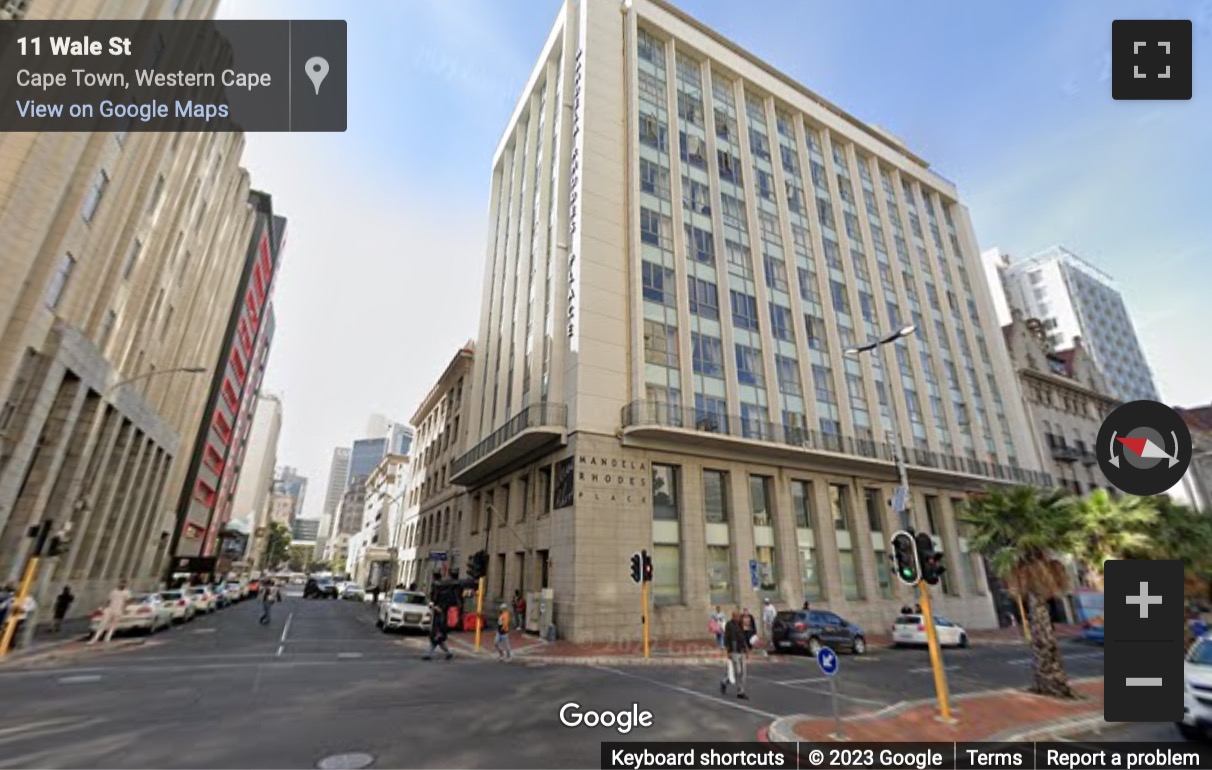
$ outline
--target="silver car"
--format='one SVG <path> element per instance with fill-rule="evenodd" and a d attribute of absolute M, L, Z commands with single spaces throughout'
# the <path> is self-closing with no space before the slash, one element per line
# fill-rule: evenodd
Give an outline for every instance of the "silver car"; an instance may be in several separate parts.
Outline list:
<path fill-rule="evenodd" d="M 423 593 L 401 590 L 396 590 L 380 602 L 376 625 L 386 633 L 395 630 L 412 630 L 428 632 L 432 621 L 433 610 L 427 598 Z"/>

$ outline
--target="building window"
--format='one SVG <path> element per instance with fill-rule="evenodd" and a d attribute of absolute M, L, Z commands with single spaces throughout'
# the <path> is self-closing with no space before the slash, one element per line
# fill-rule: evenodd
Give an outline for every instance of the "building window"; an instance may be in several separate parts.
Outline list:
<path fill-rule="evenodd" d="M 104 351 L 112 334 L 116 321 L 116 312 L 110 309 L 104 317 L 98 337 L 98 348 Z"/>
<path fill-rule="evenodd" d="M 830 484 L 830 504 L 834 523 L 844 598 L 848 600 L 859 600 L 863 598 L 862 587 L 859 575 L 853 540 L 854 529 L 852 525 L 847 486 Z"/>
<path fill-rule="evenodd" d="M 85 195 L 81 211 L 82 220 L 86 223 L 91 223 L 107 189 L 110 179 L 103 168 L 98 173 Z"/>
<path fill-rule="evenodd" d="M 537 473 L 538 487 L 537 491 L 538 499 L 538 513 L 540 517 L 549 514 L 551 509 L 551 481 L 552 471 L 550 466 L 546 466 L 539 469 Z"/>
<path fill-rule="evenodd" d="M 510 488 L 509 484 L 504 484 L 499 488 L 501 489 L 499 513 L 500 521 L 498 527 L 505 527 L 509 522 L 509 508 L 511 499 Z"/>
<path fill-rule="evenodd" d="M 673 466 L 652 464 L 653 557 L 653 598 L 656 605 L 682 603 L 682 588 L 680 546 L 678 467 Z"/>
<path fill-rule="evenodd" d="M 735 599 L 731 583 L 732 570 L 731 547 L 727 546 L 707 545 L 707 566 L 710 601 L 711 605 L 722 605 L 732 603 Z"/>
<path fill-rule="evenodd" d="M 816 600 L 822 597 L 820 574 L 819 552 L 815 539 L 814 515 L 812 509 L 812 490 L 811 481 L 791 481 L 792 506 L 796 521 L 797 538 L 800 555 L 802 591 L 806 600 Z"/>
<path fill-rule="evenodd" d="M 529 495 L 530 483 L 529 476 L 522 476 L 519 481 L 521 496 L 520 508 L 518 521 L 522 522 L 526 520 L 529 504 Z M 443 468 L 443 476 L 446 474 Z"/>
<path fill-rule="evenodd" d="M 961 570 L 961 576 L 968 593 L 972 595 L 982 594 L 983 592 L 978 575 L 981 557 L 970 549 L 971 525 L 958 521 L 959 537 L 959 555 L 958 559 Z M 964 500 L 952 498 L 952 507 L 956 514 L 958 520 L 964 505 Z"/>
<path fill-rule="evenodd" d="M 764 476 L 750 476 L 749 481 L 752 516 L 754 531 L 755 555 L 757 564 L 758 580 L 757 592 L 760 598 L 776 598 L 778 593 L 778 579 L 773 520 L 773 478 Z"/>
<path fill-rule="evenodd" d="M 45 299 L 46 305 L 52 311 L 58 308 L 65 292 L 76 264 L 75 258 L 70 254 L 65 254 L 61 259 L 47 288 Z"/>
<path fill-rule="evenodd" d="M 707 470 L 703 474 L 705 517 L 707 523 L 726 524 L 728 520 L 727 472 Z"/>
<path fill-rule="evenodd" d="M 133 241 L 123 268 L 122 276 L 123 280 L 129 280 L 138 261 L 142 248 L 142 241 L 137 238 Z"/>

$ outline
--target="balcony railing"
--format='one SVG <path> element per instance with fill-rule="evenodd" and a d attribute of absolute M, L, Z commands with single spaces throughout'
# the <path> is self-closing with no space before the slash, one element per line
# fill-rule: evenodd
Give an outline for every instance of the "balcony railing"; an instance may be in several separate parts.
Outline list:
<path fill-rule="evenodd" d="M 702 412 L 690 407 L 672 407 L 661 401 L 635 401 L 622 408 L 621 421 L 624 428 L 653 426 L 675 428 L 759 441 L 810 450 L 823 451 L 888 462 L 894 462 L 893 444 L 775 423 L 749 419 L 736 415 L 726 415 Z M 905 447 L 902 454 L 907 465 L 974 475 L 997 480 L 1047 487 L 1052 485 L 1050 474 L 980 460 L 916 448 Z"/>
<path fill-rule="evenodd" d="M 567 408 L 564 403 L 540 402 L 525 407 L 516 415 L 470 450 L 457 458 L 452 464 L 451 475 L 457 475 L 476 463 L 492 454 L 527 429 L 546 427 L 551 428 L 565 428 L 567 420 Z"/>
<path fill-rule="evenodd" d="M 1081 458 L 1082 452 L 1078 448 L 1064 444 L 1052 444 L 1051 449 L 1052 458 L 1060 462 L 1075 462 Z"/>

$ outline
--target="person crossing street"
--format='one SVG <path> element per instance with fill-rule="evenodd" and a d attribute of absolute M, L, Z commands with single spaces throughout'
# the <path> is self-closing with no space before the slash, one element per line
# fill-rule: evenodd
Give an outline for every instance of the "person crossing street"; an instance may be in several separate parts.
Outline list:
<path fill-rule="evenodd" d="M 447 629 L 446 612 L 439 607 L 434 613 L 430 628 L 430 647 L 428 653 L 423 656 L 423 660 L 431 660 L 436 649 L 440 648 L 445 654 L 445 660 L 451 660 L 453 656 L 446 643 L 448 636 Z"/>
<path fill-rule="evenodd" d="M 512 652 L 510 642 L 509 634 L 511 627 L 511 614 L 507 604 L 502 603 L 499 608 L 498 622 L 494 645 L 498 653 L 499 660 L 508 660 L 512 658 Z"/>
<path fill-rule="evenodd" d="M 93 645 L 103 637 L 106 643 L 110 642 L 124 615 L 126 606 L 131 599 L 131 595 L 126 586 L 126 580 L 121 580 L 115 589 L 110 592 L 101 622 L 88 643 Z"/>
<path fill-rule="evenodd" d="M 262 591 L 261 599 L 262 605 L 262 612 L 259 621 L 260 625 L 269 625 L 271 621 L 271 610 L 276 597 L 276 590 L 273 581 L 268 581 Z"/>
<path fill-rule="evenodd" d="M 728 686 L 733 683 L 738 691 L 737 698 L 744 700 L 750 699 L 746 692 L 747 676 L 747 656 L 750 649 L 750 643 L 748 634 L 742 623 L 741 614 L 734 610 L 724 629 L 724 639 L 725 647 L 728 657 L 728 667 L 725 678 L 720 682 L 720 691 L 722 695 L 727 694 Z"/>

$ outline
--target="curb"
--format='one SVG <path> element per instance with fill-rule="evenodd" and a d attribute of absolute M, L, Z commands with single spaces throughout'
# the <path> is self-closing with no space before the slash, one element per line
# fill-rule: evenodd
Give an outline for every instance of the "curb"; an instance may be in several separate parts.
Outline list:
<path fill-rule="evenodd" d="M 1086 715 L 1071 717 L 1057 721 L 1053 723 L 1024 729 L 1004 731 L 988 738 L 987 741 L 994 742 L 1035 741 L 1042 739 L 1055 738 L 1099 729 L 1107 723 L 1101 711 Z"/>
<path fill-rule="evenodd" d="M 36 649 L 10 656 L 0 661 L 0 669 L 25 665 L 49 663 L 71 659 L 85 655 L 94 654 L 100 655 L 118 653 L 148 645 L 150 640 L 142 639 L 124 640 L 107 648 L 90 649 L 82 643 L 80 647 L 67 650 L 62 649 L 73 642 L 69 641 L 58 643 L 53 647 Z"/>

